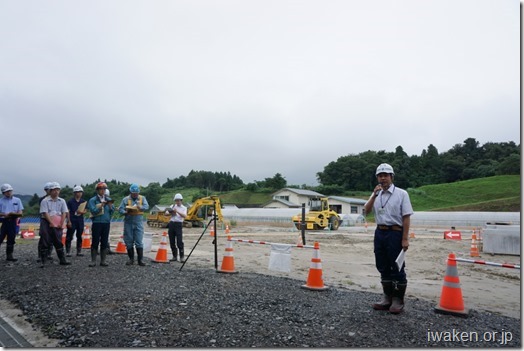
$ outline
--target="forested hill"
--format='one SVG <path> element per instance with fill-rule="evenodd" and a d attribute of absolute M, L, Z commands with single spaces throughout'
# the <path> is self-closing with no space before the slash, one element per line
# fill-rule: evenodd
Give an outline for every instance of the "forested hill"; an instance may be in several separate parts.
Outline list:
<path fill-rule="evenodd" d="M 504 175 L 518 175 L 520 180 L 520 146 L 512 142 L 493 143 L 489 142 L 481 145 L 473 138 L 468 138 L 461 144 L 457 144 L 448 151 L 441 153 L 431 144 L 418 155 L 408 156 L 401 146 L 397 146 L 394 152 L 378 151 L 369 151 L 341 156 L 335 161 L 331 161 L 316 175 L 320 185 L 312 186 L 301 184 L 289 184 L 281 173 L 245 184 L 240 177 L 229 172 L 216 172 L 197 170 L 191 170 L 189 174 L 167 179 L 164 183 L 156 182 L 141 184 L 142 192 L 153 205 L 177 192 L 181 192 L 190 202 L 197 198 L 213 194 L 225 194 L 237 192 L 256 195 L 243 196 L 244 199 L 264 199 L 273 192 L 282 188 L 290 187 L 313 190 L 325 195 L 356 196 L 361 192 L 366 193 L 376 185 L 375 170 L 378 164 L 386 162 L 391 164 L 395 171 L 394 184 L 405 189 L 421 189 L 425 186 L 441 184 L 451 184 L 462 181 Z M 112 197 L 120 199 L 127 195 L 130 183 L 113 180 L 104 180 L 108 185 Z M 21 196 L 28 212 L 38 213 L 38 194 L 28 198 Z M 97 179 L 89 184 L 81 184 L 85 191 L 85 197 L 93 196 L 96 183 L 102 180 Z M 69 184 L 62 187 L 61 196 L 67 199 L 72 196 L 72 187 L 76 184 Z M 239 206 L 257 204 L 259 200 L 247 202 L 238 202 Z M 485 189 L 479 189 L 482 193 Z"/>
<path fill-rule="evenodd" d="M 465 180 L 488 177 L 498 175 L 520 175 L 520 146 L 513 142 L 501 143 L 488 143 L 481 145 L 473 138 L 468 138 L 461 144 L 457 144 L 448 151 L 441 153 L 431 144 L 420 155 L 408 156 L 400 145 L 394 152 L 376 151 L 368 151 L 353 155 L 343 156 L 325 166 L 323 171 L 317 173 L 317 177 L 321 185 L 319 189 L 324 193 L 371 189 L 376 184 L 375 169 L 381 163 L 386 162 L 392 165 L 395 171 L 395 184 L 403 188 L 417 188 L 425 185 L 449 183 Z"/>

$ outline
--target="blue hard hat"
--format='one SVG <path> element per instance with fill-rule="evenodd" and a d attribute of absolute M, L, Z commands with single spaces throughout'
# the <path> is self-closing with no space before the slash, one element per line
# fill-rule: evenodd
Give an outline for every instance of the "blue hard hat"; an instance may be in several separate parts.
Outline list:
<path fill-rule="evenodd" d="M 133 193 L 139 193 L 140 191 L 140 189 L 138 185 L 136 184 L 132 184 L 129 189 L 130 192 Z"/>

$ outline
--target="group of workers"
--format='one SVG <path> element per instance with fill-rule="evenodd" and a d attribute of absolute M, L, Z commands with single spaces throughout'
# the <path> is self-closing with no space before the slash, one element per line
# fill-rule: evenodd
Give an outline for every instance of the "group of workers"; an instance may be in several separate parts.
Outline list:
<path fill-rule="evenodd" d="M 97 183 L 95 189 L 96 194 L 88 200 L 83 199 L 84 191 L 81 186 L 74 186 L 73 191 L 73 196 L 67 203 L 60 195 L 61 185 L 57 182 L 47 182 L 44 187 L 45 195 L 40 198 L 40 220 L 38 250 L 38 261 L 43 269 L 47 261 L 52 261 L 52 249 L 55 248 L 60 265 L 70 265 L 66 258 L 71 256 L 71 249 L 74 233 L 77 239 L 76 256 L 82 256 L 82 237 L 84 230 L 84 215 L 89 211 L 92 222 L 92 241 L 90 250 L 91 260 L 88 266 L 95 267 L 100 256 L 99 266 L 108 266 L 106 258 L 110 252 L 109 239 L 110 227 L 113 214 L 115 210 L 124 215 L 124 241 L 129 259 L 125 265 L 134 265 L 136 252 L 136 261 L 139 266 L 145 266 L 143 237 L 144 233 L 143 214 L 149 207 L 146 197 L 140 194 L 140 187 L 136 184 L 132 184 L 129 189 L 130 194 L 122 199 L 119 207 L 115 208 L 114 202 L 105 182 Z M 19 218 L 22 217 L 24 208 L 21 200 L 13 195 L 13 186 L 4 183 L 0 188 L 3 196 L 0 200 L 0 246 L 7 236 L 6 260 L 14 263 L 18 260 L 13 256 Z M 182 196 L 177 193 L 174 198 L 175 203 L 169 210 L 172 216 L 172 222 L 169 226 L 169 234 L 175 262 L 179 250 L 181 262 L 184 258 L 182 235 L 182 224 L 187 212 L 186 207 L 181 204 Z M 65 248 L 62 242 L 62 234 L 67 227 L 66 235 Z"/>
<path fill-rule="evenodd" d="M 413 210 L 408 193 L 404 190 L 395 186 L 393 182 L 395 173 L 391 165 L 384 163 L 377 167 L 375 176 L 378 182 L 364 208 L 367 214 L 373 212 L 377 226 L 374 236 L 374 250 L 376 267 L 380 274 L 384 295 L 383 300 L 371 306 L 376 310 L 384 310 L 394 314 L 402 313 L 404 307 L 404 298 L 407 286 L 407 279 L 404 265 L 397 267 L 396 260 L 400 252 L 408 250 L 410 220 Z M 67 220 L 66 250 L 69 256 L 73 232 L 77 232 L 77 255 L 81 255 L 81 236 L 83 232 L 85 208 L 82 187 L 74 186 L 74 197 L 67 203 L 59 196 L 60 186 L 57 182 L 46 183 L 45 189 L 47 194 L 40 199 L 40 240 L 38 245 L 41 265 L 42 268 L 48 258 L 51 245 L 55 247 L 61 265 L 68 265 L 61 240 L 63 229 Z M 96 266 L 98 252 L 100 254 L 100 266 L 107 266 L 106 258 L 111 219 L 115 210 L 114 201 L 108 196 L 106 183 L 100 181 L 96 186 L 96 194 L 87 203 L 87 209 L 92 215 L 92 228 L 91 267 Z M 144 266 L 143 253 L 143 212 L 149 208 L 146 197 L 141 195 L 139 185 L 132 184 L 129 190 L 130 194 L 123 199 L 118 208 L 118 212 L 125 215 L 124 226 L 124 240 L 130 260 L 125 265 L 134 265 L 134 248 L 136 248 L 138 265 Z M 13 255 L 16 233 L 16 221 L 22 214 L 23 206 L 19 198 L 13 196 L 13 188 L 8 184 L 3 184 L 0 189 L 3 195 L 0 201 L 0 216 L 2 223 L 0 230 L 0 246 L 7 236 L 6 261 L 16 261 Z M 167 210 L 172 216 L 168 228 L 173 261 L 177 261 L 177 248 L 182 263 L 184 259 L 184 248 L 182 238 L 182 225 L 188 210 L 181 204 L 182 197 L 179 193 L 174 196 L 175 205 Z"/>

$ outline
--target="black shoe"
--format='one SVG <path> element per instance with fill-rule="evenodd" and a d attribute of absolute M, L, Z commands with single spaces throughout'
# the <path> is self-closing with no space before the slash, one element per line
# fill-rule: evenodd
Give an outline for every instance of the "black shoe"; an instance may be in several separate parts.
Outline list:
<path fill-rule="evenodd" d="M 76 256 L 78 257 L 82 257 L 85 255 L 81 253 L 77 253 Z"/>
<path fill-rule="evenodd" d="M 177 257 L 174 257 L 168 261 L 172 262 L 176 262 L 177 261 Z"/>

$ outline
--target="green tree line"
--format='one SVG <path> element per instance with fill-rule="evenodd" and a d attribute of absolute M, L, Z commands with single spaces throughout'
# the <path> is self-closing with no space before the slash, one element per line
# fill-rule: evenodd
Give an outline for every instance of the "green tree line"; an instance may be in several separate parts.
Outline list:
<path fill-rule="evenodd" d="M 489 142 L 482 145 L 473 138 L 468 138 L 461 144 L 457 144 L 447 151 L 440 154 L 436 147 L 431 144 L 418 155 L 408 156 L 401 146 L 396 147 L 395 152 L 377 151 L 369 151 L 343 156 L 325 166 L 323 171 L 317 173 L 317 178 L 320 184 L 318 191 L 328 195 L 350 191 L 366 191 L 373 188 L 376 183 L 375 170 L 380 163 L 388 163 L 392 165 L 395 171 L 395 184 L 403 188 L 414 188 L 426 185 L 445 183 L 497 175 L 511 175 L 520 174 L 520 146 L 512 142 L 495 143 Z"/>
<path fill-rule="evenodd" d="M 356 191 L 368 191 L 376 185 L 375 170 L 380 163 L 390 163 L 395 169 L 395 184 L 405 189 L 434 184 L 449 183 L 462 180 L 500 175 L 509 175 L 520 174 L 520 146 L 512 142 L 493 143 L 489 142 L 482 145 L 473 138 L 468 138 L 461 144 L 456 144 L 448 151 L 440 153 L 432 143 L 418 155 L 408 156 L 401 146 L 397 146 L 394 152 L 378 151 L 368 151 L 342 156 L 326 165 L 323 171 L 316 173 L 319 186 L 288 185 L 284 176 L 279 173 L 269 177 L 246 184 L 236 175 L 226 172 L 197 171 L 191 170 L 187 175 L 167 180 L 162 184 L 155 182 L 141 187 L 141 194 L 147 198 L 151 206 L 157 205 L 163 194 L 173 194 L 183 189 L 195 188 L 201 189 L 200 193 L 195 194 L 195 198 L 206 196 L 212 193 L 222 193 L 241 189 L 253 192 L 272 192 L 288 186 L 314 190 L 326 195 L 341 195 Z M 129 194 L 130 183 L 114 180 L 105 180 L 111 193 L 111 197 L 119 204 L 122 198 Z M 39 197 L 44 194 L 33 194 L 25 213 L 29 216 L 38 214 Z M 95 185 L 102 180 L 98 179 L 88 184 L 80 184 L 84 189 L 84 196 L 86 200 L 95 195 Z M 68 201 L 73 195 L 72 186 L 63 186 L 60 196 Z"/>

